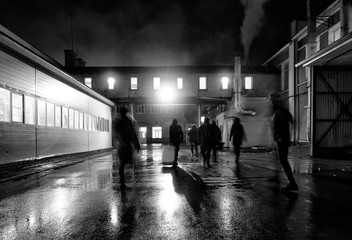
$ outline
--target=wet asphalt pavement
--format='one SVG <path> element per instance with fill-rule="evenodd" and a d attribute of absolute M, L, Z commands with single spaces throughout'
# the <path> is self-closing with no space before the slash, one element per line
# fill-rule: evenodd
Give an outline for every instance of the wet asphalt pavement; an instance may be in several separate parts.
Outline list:
<path fill-rule="evenodd" d="M 284 193 L 279 189 L 287 184 L 283 172 L 279 173 L 280 183 L 267 180 L 274 175 L 273 166 L 269 162 L 273 157 L 271 153 L 244 153 L 239 165 L 234 164 L 234 158 L 231 152 L 225 151 L 218 154 L 218 162 L 207 168 L 199 160 L 191 158 L 189 149 L 181 149 L 178 169 L 174 169 L 161 164 L 161 145 L 147 146 L 137 155 L 135 167 L 130 166 L 126 169 L 127 191 L 121 192 L 119 187 L 118 164 L 113 161 L 112 153 L 108 153 L 62 168 L 31 175 L 18 181 L 8 181 L 0 183 L 0 239 L 226 239 L 352 239 L 352 190 L 350 182 L 333 181 L 311 174 L 313 164 L 303 161 L 293 161 L 295 177 L 300 188 L 298 192 Z"/>

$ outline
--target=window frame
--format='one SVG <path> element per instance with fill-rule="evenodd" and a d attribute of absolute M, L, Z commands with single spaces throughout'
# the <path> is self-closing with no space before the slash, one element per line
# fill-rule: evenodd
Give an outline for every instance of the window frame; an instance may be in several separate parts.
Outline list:
<path fill-rule="evenodd" d="M 244 89 L 247 90 L 252 90 L 253 88 L 253 76 L 245 76 L 244 79 Z M 247 80 L 250 80 L 250 84 L 249 84 Z"/>
<path fill-rule="evenodd" d="M 138 77 L 133 76 L 131 77 L 130 78 L 130 90 L 133 91 L 138 91 L 139 90 L 138 87 L 139 87 L 138 84 Z M 135 79 L 136 81 L 136 83 L 131 82 Z M 133 88 L 134 84 L 136 86 L 137 87 Z"/>
<path fill-rule="evenodd" d="M 161 81 L 160 77 L 153 77 L 153 89 L 155 90 L 159 90 L 161 87 Z"/>
<path fill-rule="evenodd" d="M 207 77 L 205 76 L 199 76 L 198 83 L 198 90 L 205 91 L 207 90 Z M 202 80 L 204 80 L 204 88 L 201 88 L 203 84 L 202 85 Z"/>

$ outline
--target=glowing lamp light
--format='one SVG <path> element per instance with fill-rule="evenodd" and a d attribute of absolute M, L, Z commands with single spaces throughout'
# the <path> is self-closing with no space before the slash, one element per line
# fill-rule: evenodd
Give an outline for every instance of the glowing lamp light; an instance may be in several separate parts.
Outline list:
<path fill-rule="evenodd" d="M 165 87 L 165 88 L 160 89 L 159 94 L 159 100 L 164 103 L 169 103 L 174 101 L 175 99 L 175 91 L 174 91 L 170 88 L 169 87 Z"/>

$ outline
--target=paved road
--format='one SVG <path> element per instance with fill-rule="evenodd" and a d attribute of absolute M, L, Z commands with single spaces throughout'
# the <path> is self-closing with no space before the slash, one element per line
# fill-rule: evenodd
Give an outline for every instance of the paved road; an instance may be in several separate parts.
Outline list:
<path fill-rule="evenodd" d="M 113 161 L 110 153 L 63 168 L 36 174 L 22 180 L 3 182 L 0 186 L 0 239 L 352 239 L 351 203 L 352 199 L 351 184 L 317 178 L 302 166 L 302 162 L 295 167 L 295 176 L 301 189 L 296 193 L 284 194 L 279 190 L 285 183 L 285 175 L 280 174 L 281 183 L 267 181 L 273 174 L 269 161 L 273 156 L 269 153 L 254 154 L 250 153 L 243 154 L 239 166 L 234 165 L 232 152 L 219 153 L 219 163 L 213 163 L 211 168 L 204 167 L 200 162 L 190 158 L 189 150 L 183 149 L 180 153 L 180 167 L 176 169 L 161 166 L 161 147 L 155 146 L 141 151 L 136 158 L 135 170 L 131 166 L 126 170 L 127 174 L 128 188 L 126 192 L 119 191 L 117 164 Z"/>

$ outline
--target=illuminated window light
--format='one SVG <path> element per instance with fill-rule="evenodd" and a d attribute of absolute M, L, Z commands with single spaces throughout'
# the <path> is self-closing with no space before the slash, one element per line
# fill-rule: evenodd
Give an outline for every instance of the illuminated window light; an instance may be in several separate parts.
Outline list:
<path fill-rule="evenodd" d="M 131 83 L 130 87 L 131 85 L 131 90 L 138 90 L 138 78 L 136 77 L 131 77 Z"/>
<path fill-rule="evenodd" d="M 229 78 L 227 77 L 222 77 L 221 81 L 222 85 L 222 89 L 228 89 L 229 82 Z"/>
<path fill-rule="evenodd" d="M 109 77 L 108 80 L 109 89 L 114 89 L 115 78 L 111 77 Z"/>
<path fill-rule="evenodd" d="M 158 77 L 154 77 L 153 80 L 153 85 L 154 89 L 160 89 L 160 78 Z"/>
<path fill-rule="evenodd" d="M 202 90 L 206 90 L 207 88 L 207 84 L 206 77 L 199 77 L 199 89 Z"/>
<path fill-rule="evenodd" d="M 89 87 L 90 88 L 92 88 L 92 78 L 86 78 L 84 79 L 85 81 L 85 85 Z"/>
<path fill-rule="evenodd" d="M 205 117 L 206 116 L 202 116 L 201 118 L 201 122 L 204 123 Z"/>
<path fill-rule="evenodd" d="M 253 77 L 249 76 L 246 76 L 245 79 L 245 89 L 252 89 L 253 87 Z"/>
<path fill-rule="evenodd" d="M 183 78 L 177 78 L 177 89 L 182 89 L 183 87 Z"/>

